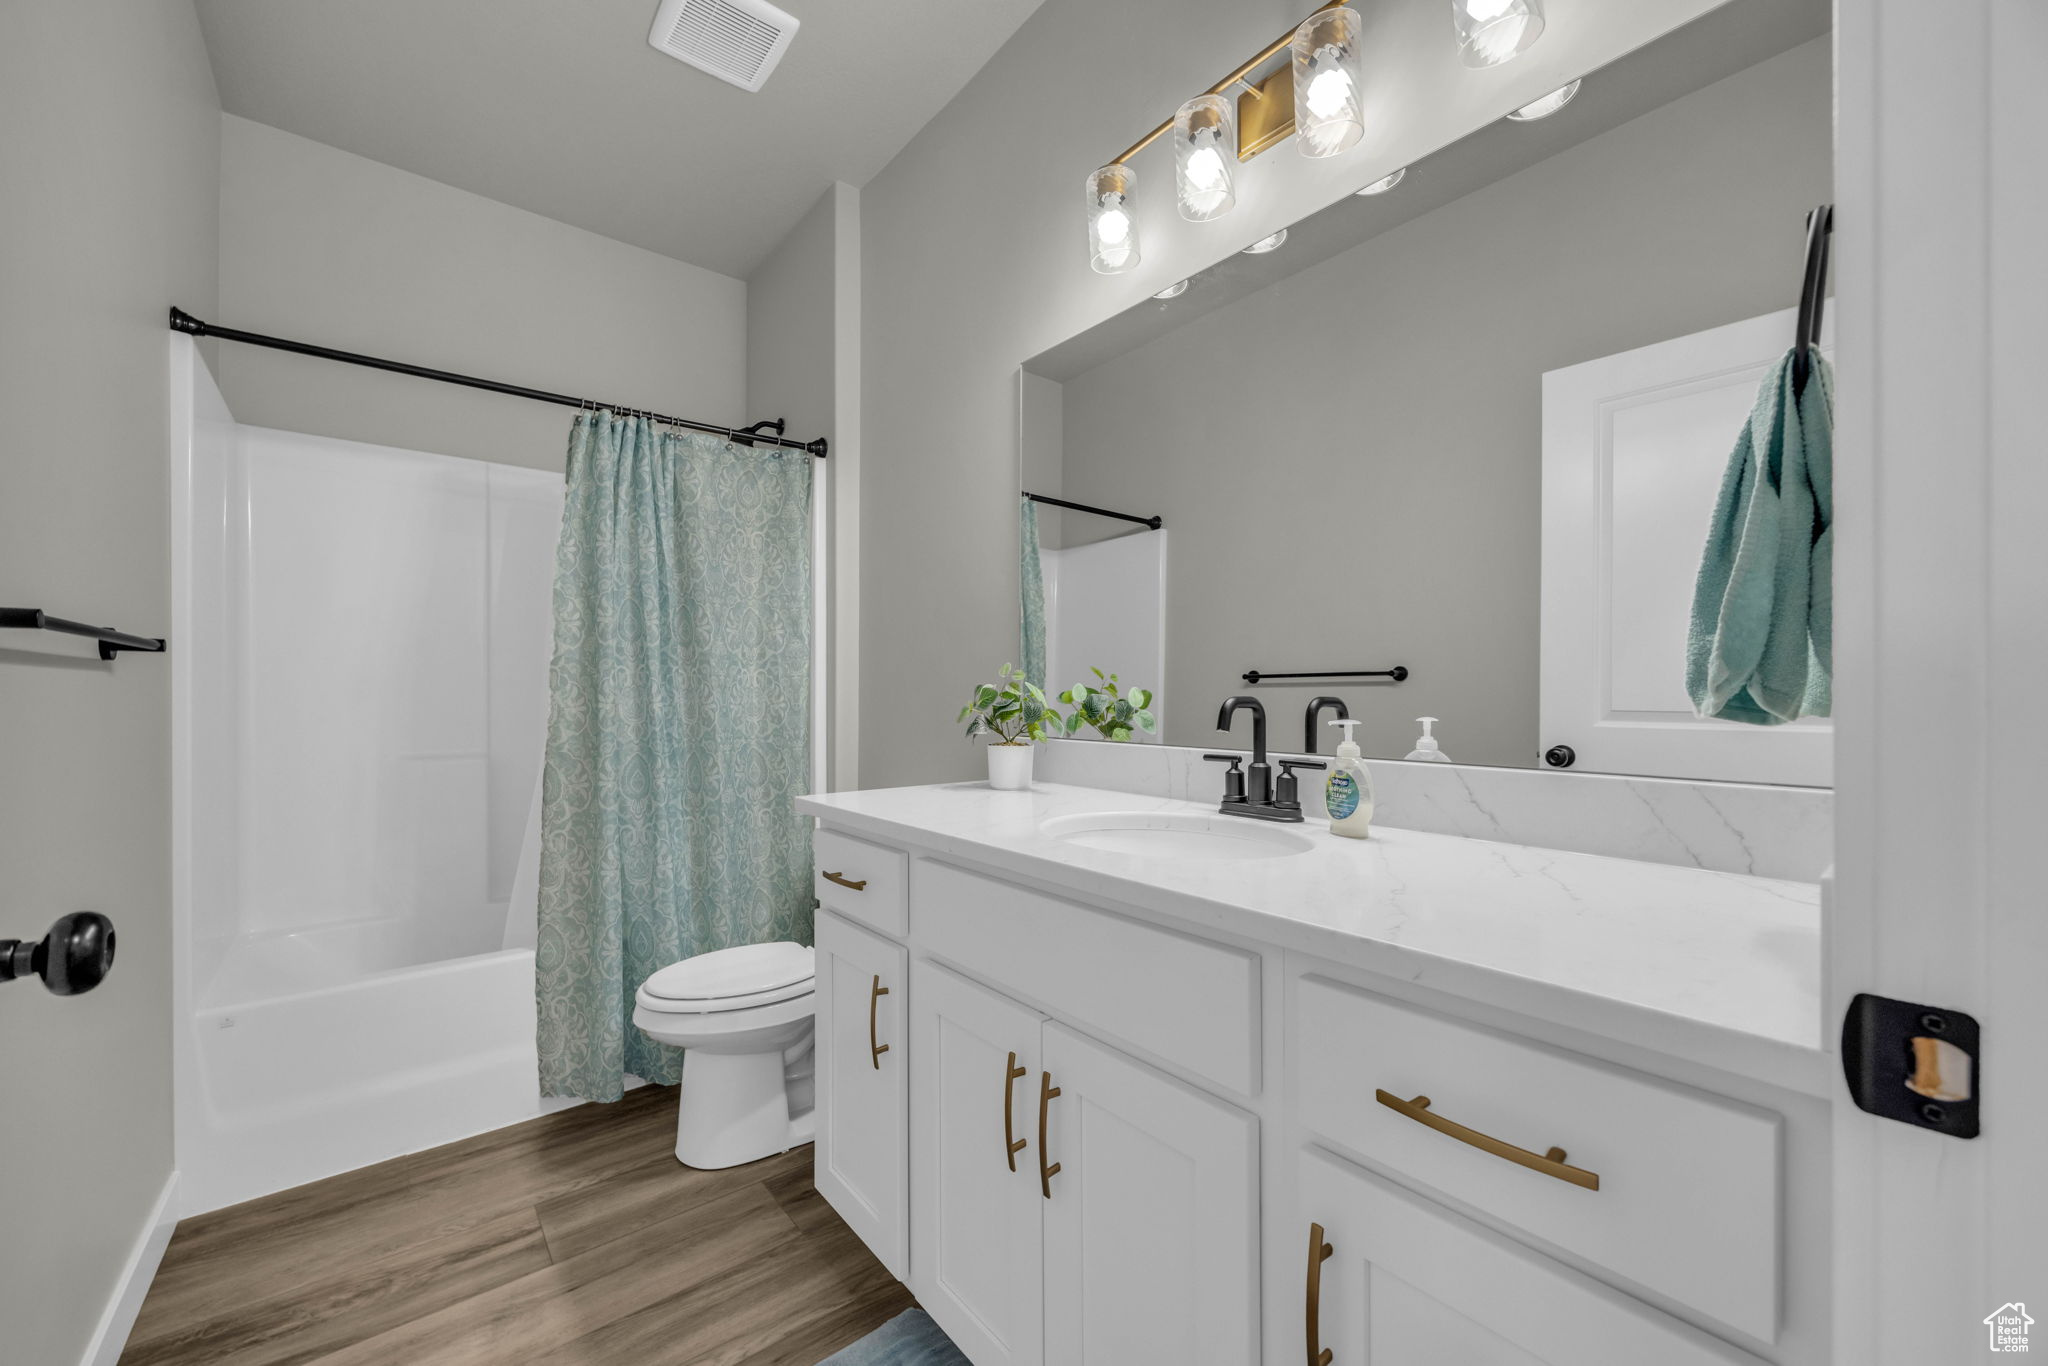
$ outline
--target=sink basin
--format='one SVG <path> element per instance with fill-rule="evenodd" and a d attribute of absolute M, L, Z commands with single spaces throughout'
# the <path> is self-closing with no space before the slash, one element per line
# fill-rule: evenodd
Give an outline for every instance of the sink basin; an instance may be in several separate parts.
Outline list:
<path fill-rule="evenodd" d="M 1104 812 L 1055 817 L 1041 824 L 1042 832 L 1056 840 L 1086 848 L 1144 858 L 1181 860 L 1226 861 L 1283 857 L 1304 853 L 1314 847 L 1311 839 L 1297 831 L 1238 817 L 1152 812 Z"/>

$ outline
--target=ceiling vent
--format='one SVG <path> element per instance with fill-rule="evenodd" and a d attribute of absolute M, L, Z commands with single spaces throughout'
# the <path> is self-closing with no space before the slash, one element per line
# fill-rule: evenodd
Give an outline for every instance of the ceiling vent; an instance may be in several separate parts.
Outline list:
<path fill-rule="evenodd" d="M 798 30 L 800 20 L 761 0 L 662 0 L 648 40 L 655 49 L 748 91 L 758 91 L 774 70 Z"/>

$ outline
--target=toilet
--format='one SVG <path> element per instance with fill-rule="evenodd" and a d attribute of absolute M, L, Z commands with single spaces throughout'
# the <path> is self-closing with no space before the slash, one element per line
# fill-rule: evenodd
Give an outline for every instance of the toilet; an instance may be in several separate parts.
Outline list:
<path fill-rule="evenodd" d="M 632 1023 L 653 1041 L 684 1050 L 676 1155 L 687 1167 L 709 1169 L 731 1167 L 777 1154 L 811 1141 L 814 1134 L 813 1020 L 814 950 L 792 942 L 737 946 L 699 955 L 654 972 L 638 989 Z"/>

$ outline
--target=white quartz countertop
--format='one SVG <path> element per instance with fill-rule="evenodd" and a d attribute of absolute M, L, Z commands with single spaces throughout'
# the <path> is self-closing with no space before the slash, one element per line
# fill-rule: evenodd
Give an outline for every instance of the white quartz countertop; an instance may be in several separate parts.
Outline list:
<path fill-rule="evenodd" d="M 1826 1094 L 1826 1062 L 1821 1050 L 1821 910 L 1817 885 L 1377 826 L 1365 841 L 1333 837 L 1319 820 L 1281 827 L 1307 835 L 1314 847 L 1297 855 L 1251 860 L 1161 859 L 1095 850 L 1051 837 L 1040 826 L 1054 817 L 1107 812 L 1214 813 L 1208 804 L 1053 784 L 1014 793 L 963 783 L 800 797 L 797 808 L 831 826 L 1183 922 L 1339 961 L 1563 1025 L 1810 1093 Z"/>

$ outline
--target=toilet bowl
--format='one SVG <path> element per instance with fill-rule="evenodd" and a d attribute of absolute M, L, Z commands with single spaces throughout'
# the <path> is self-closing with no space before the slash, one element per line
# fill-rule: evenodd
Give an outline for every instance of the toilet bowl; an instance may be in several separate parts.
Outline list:
<path fill-rule="evenodd" d="M 691 1168 L 728 1168 L 780 1153 L 810 1141 L 814 1135 L 813 1020 L 813 949 L 787 942 L 733 947 L 693 957 L 654 973 L 637 990 L 633 1024 L 654 1041 L 684 1050 L 676 1157 Z"/>

